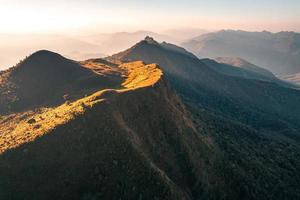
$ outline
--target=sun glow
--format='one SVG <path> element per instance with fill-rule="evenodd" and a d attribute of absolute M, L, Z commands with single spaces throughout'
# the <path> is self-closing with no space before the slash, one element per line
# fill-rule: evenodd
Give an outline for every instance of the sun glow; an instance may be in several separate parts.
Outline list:
<path fill-rule="evenodd" d="M 186 27 L 195 27 L 207 29 L 228 29 L 237 28 L 244 29 L 248 27 L 251 29 L 261 29 L 261 26 L 268 30 L 277 31 L 284 29 L 299 31 L 299 20 L 300 15 L 298 7 L 300 3 L 292 0 L 286 0 L 294 3 L 279 3 L 275 4 L 271 1 L 267 0 L 263 1 L 234 1 L 230 0 L 226 1 L 196 1 L 192 0 L 182 1 L 160 1 L 154 0 L 150 2 L 131 0 L 117 0 L 113 1 L 103 0 L 90 0 L 86 1 L 80 0 L 75 1 L 65 0 L 45 0 L 41 1 L 35 0 L 0 0 L 0 33 L 46 32 L 71 32 L 75 29 L 79 30 L 90 29 L 98 29 L 98 32 L 126 31 L 142 29 L 150 29 L 154 31 L 171 28 Z M 264 11 L 268 8 L 268 12 Z"/>

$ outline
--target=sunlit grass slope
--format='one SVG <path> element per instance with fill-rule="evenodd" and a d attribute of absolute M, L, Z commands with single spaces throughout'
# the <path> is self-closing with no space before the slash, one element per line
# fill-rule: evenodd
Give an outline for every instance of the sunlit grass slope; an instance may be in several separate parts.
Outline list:
<path fill-rule="evenodd" d="M 114 73 L 123 72 L 119 74 L 124 77 L 124 82 L 120 85 L 118 89 L 105 89 L 73 102 L 67 102 L 57 107 L 51 108 L 42 108 L 38 110 L 3 116 L 0 119 L 0 154 L 7 150 L 28 142 L 32 141 L 54 129 L 59 125 L 64 124 L 78 116 L 83 114 L 86 110 L 91 108 L 96 104 L 100 103 L 112 95 L 125 92 L 139 88 L 151 86 L 155 84 L 159 80 L 162 75 L 162 71 L 154 64 L 146 65 L 142 62 L 138 61 L 119 65 L 118 69 L 108 69 L 108 65 L 104 67 L 104 70 L 109 71 Z M 98 67 L 100 64 L 88 62 L 88 66 L 94 69 Z"/>

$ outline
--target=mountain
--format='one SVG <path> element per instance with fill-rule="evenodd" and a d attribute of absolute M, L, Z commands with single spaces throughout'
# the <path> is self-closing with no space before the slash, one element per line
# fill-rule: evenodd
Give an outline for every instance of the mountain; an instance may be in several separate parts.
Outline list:
<path fill-rule="evenodd" d="M 265 31 L 261 32 L 250 32 L 242 31 L 224 30 L 218 32 L 208 33 L 192 39 L 182 44 L 187 49 L 200 57 L 207 57 L 211 58 L 220 57 L 239 57 L 261 66 L 263 66 L 270 71 L 278 75 L 287 75 L 297 73 L 300 71 L 298 63 L 300 62 L 300 34 L 293 32 L 283 32 L 273 33 Z"/>
<path fill-rule="evenodd" d="M 107 58 L 110 61 L 120 61 L 125 62 L 137 60 L 142 60 L 147 63 L 157 63 L 163 70 L 167 79 L 182 98 L 188 109 L 192 114 L 194 122 L 198 132 L 209 137 L 211 147 L 214 151 L 213 155 L 217 157 L 222 164 L 218 166 L 217 161 L 210 161 L 210 168 L 214 169 L 218 175 L 223 174 L 220 178 L 229 188 L 224 189 L 217 186 L 212 186 L 215 196 L 210 196 L 201 189 L 202 178 L 194 177 L 201 183 L 191 186 L 195 189 L 193 198 L 202 197 L 209 199 L 284 199 L 288 196 L 292 199 L 299 197 L 300 191 L 295 187 L 300 179 L 300 174 L 294 169 L 300 169 L 299 158 L 300 138 L 299 134 L 300 110 L 296 108 L 300 101 L 300 91 L 291 87 L 284 87 L 275 82 L 231 76 L 220 73 L 207 65 L 204 61 L 172 49 L 168 49 L 156 42 L 147 38 L 132 47 L 124 51 Z M 238 70 L 239 68 L 231 67 Z"/>
<path fill-rule="evenodd" d="M 292 107 L 288 108 L 286 104 L 289 100 L 289 106 L 296 105 L 299 98 L 299 91 L 293 88 L 283 87 L 274 82 L 258 80 L 244 79 L 237 77 L 229 76 L 219 73 L 208 66 L 202 60 L 171 49 L 167 49 L 162 45 L 150 38 L 146 39 L 138 43 L 131 48 L 107 58 L 110 61 L 120 60 L 124 62 L 128 61 L 141 60 L 147 63 L 157 63 L 160 65 L 175 88 L 177 87 L 179 93 L 191 100 L 194 100 L 197 104 L 201 102 L 203 106 L 218 112 L 227 117 L 239 118 L 244 115 L 247 119 L 246 121 L 253 120 L 250 116 L 245 116 L 245 112 L 253 112 L 253 110 L 248 110 L 251 106 L 259 112 L 263 110 L 281 116 L 285 116 L 286 119 L 295 118 L 299 119 L 299 111 L 291 112 L 285 112 L 288 110 L 293 110 Z M 219 108 L 222 104 L 226 105 L 225 109 L 220 112 Z M 287 97 L 283 99 L 279 97 L 282 95 Z M 251 98 L 256 95 L 255 99 Z M 201 99 L 204 102 L 198 101 Z M 236 108 L 240 106 L 239 110 Z"/>
<path fill-rule="evenodd" d="M 91 70 L 81 66 L 80 64 L 74 61 L 67 59 L 56 53 L 44 50 L 34 53 L 26 58 L 14 67 L 0 73 L 0 113 L 7 113 L 11 111 L 21 111 L 25 109 L 34 107 L 37 105 L 54 105 L 64 102 L 63 96 L 68 94 L 68 98 L 77 98 L 77 96 L 83 96 L 99 89 L 99 87 L 105 87 L 113 85 L 121 81 L 117 78 L 109 78 L 104 76 L 100 76 Z"/>
<path fill-rule="evenodd" d="M 195 190 L 192 186 L 198 182 L 195 177 L 201 178 L 201 185 L 197 186 L 213 194 L 213 187 L 228 187 L 220 181 L 214 169 L 210 167 L 210 160 L 218 160 L 210 155 L 213 151 L 209 146 L 209 139 L 205 135 L 201 135 L 197 132 L 190 114 L 187 110 L 179 97 L 165 79 L 162 70 L 155 64 L 147 65 L 140 61 L 111 66 L 101 59 L 85 61 L 84 65 L 94 70 L 101 70 L 105 74 L 108 69 L 119 72 L 119 77 L 123 80 L 118 85 L 100 90 L 88 96 L 53 107 L 1 116 L 0 121 L 0 199 L 146 199 L 193 199 Z"/>
<path fill-rule="evenodd" d="M 197 79 L 202 77 L 203 73 L 198 73 L 202 70 L 206 70 L 208 74 L 212 71 L 204 66 L 202 62 L 194 55 L 174 45 L 166 45 L 166 43 L 161 44 L 156 41 L 150 37 L 146 37 L 145 39 L 136 44 L 131 48 L 107 58 L 106 59 L 113 62 L 117 60 L 121 60 L 123 62 L 133 61 L 137 60 L 141 60 L 147 63 L 158 63 L 162 67 L 165 72 L 186 78 L 192 78 Z M 185 65 L 187 67 L 181 67 Z"/>
<path fill-rule="evenodd" d="M 299 98 L 299 91 L 293 88 L 283 87 L 274 82 L 258 80 L 244 79 L 240 77 L 227 76 L 214 70 L 199 59 L 173 49 L 168 49 L 151 38 L 148 38 L 138 43 L 131 48 L 107 58 L 110 61 L 120 60 L 124 62 L 128 61 L 141 60 L 147 63 L 157 63 L 161 66 L 172 85 L 176 88 L 179 93 L 198 104 L 200 101 L 203 106 L 222 114 L 227 117 L 238 118 L 246 120 L 242 117 L 249 118 L 245 121 L 254 120 L 249 116 L 245 116 L 245 112 L 253 112 L 256 108 L 258 113 L 262 110 L 281 116 L 287 119 L 294 118 L 299 119 L 300 110 L 294 110 L 296 112 L 285 112 L 292 109 L 291 105 L 296 106 Z M 220 111 L 220 105 L 225 105 L 224 110 Z M 254 109 L 248 110 L 252 105 Z M 253 95 L 258 97 L 253 99 Z M 281 96 L 285 96 L 284 100 Z"/>
<path fill-rule="evenodd" d="M 33 90 L 35 85 L 44 88 L 36 95 L 36 99 L 45 97 L 54 104 L 36 102 L 19 110 L 11 110 L 7 113 L 0 113 L 0 199 L 202 199 L 300 199 L 300 193 L 298 185 L 300 179 L 300 106 L 300 90 L 291 86 L 283 86 L 273 81 L 229 75 L 219 72 L 186 50 L 171 44 L 158 42 L 149 36 L 128 49 L 107 58 L 88 59 L 80 62 L 71 61 L 53 52 L 44 51 L 35 53 L 17 66 L 1 73 L 1 97 L 13 92 L 18 98 L 23 91 L 5 86 L 14 84 L 21 88 L 29 88 Z M 53 94 L 47 85 L 56 80 L 61 85 L 53 88 Z M 17 69 L 18 80 L 26 80 L 24 85 L 11 78 Z M 238 74 L 242 69 L 230 65 L 232 73 Z M 61 92 L 58 96 L 63 102 L 58 101 L 55 94 Z M 60 95 L 66 93 L 71 94 L 64 98 Z M 31 84 L 30 80 L 39 81 Z"/>

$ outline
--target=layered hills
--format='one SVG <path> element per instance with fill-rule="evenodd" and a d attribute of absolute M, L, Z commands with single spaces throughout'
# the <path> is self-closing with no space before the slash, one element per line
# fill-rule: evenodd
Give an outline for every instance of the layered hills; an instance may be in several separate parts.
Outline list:
<path fill-rule="evenodd" d="M 300 34 L 293 32 L 283 32 L 273 33 L 265 31 L 261 32 L 233 31 L 234 30 L 224 30 L 216 32 L 209 33 L 196 37 L 182 44 L 186 48 L 200 57 L 207 57 L 211 58 L 222 57 L 239 57 L 247 60 L 259 66 L 263 66 L 264 67 L 277 75 L 289 75 L 297 73 L 300 71 L 299 65 L 300 51 Z"/>

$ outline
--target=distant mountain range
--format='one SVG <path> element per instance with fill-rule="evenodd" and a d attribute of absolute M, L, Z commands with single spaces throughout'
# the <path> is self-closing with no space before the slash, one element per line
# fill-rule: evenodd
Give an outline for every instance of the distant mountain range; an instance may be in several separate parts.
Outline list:
<path fill-rule="evenodd" d="M 56 52 L 60 52 L 65 56 L 71 59 L 79 60 L 83 60 L 91 58 L 97 58 L 106 56 L 123 50 L 130 46 L 134 45 L 136 41 L 141 40 L 148 35 L 157 38 L 158 41 L 165 41 L 174 42 L 178 40 L 170 36 L 147 31 L 137 31 L 135 32 L 120 32 L 104 34 L 78 35 L 71 36 L 60 34 L 25 34 L 21 35 L 13 34 L 0 34 L 0 69 L 6 69 L 16 64 L 16 62 L 32 52 L 42 49 L 47 49 Z"/>
<path fill-rule="evenodd" d="M 53 52 L 43 50 L 30 55 L 14 67 L 0 73 L 0 199 L 192 199 L 300 199 L 300 163 L 300 87 L 279 80 L 270 72 L 239 58 L 200 59 L 185 49 L 166 42 L 158 42 L 149 36 L 123 51 L 104 58 L 93 58 L 82 61 L 73 61 Z"/>
<path fill-rule="evenodd" d="M 265 68 L 278 75 L 288 75 L 298 73 L 300 72 L 300 34 L 293 32 L 285 32 L 273 33 L 265 31 L 261 32 L 250 32 L 242 31 L 224 30 L 216 32 L 204 34 L 194 38 L 182 44 L 187 49 L 194 53 L 198 56 L 203 58 L 207 57 L 211 58 L 222 57 L 240 57 Z"/>
<path fill-rule="evenodd" d="M 178 28 L 176 29 L 170 29 L 163 32 L 163 34 L 170 36 L 173 38 L 175 38 L 178 43 L 183 42 L 190 39 L 206 33 L 211 32 L 209 31 L 204 29 L 194 28 Z M 171 42 L 173 41 L 169 41 L 167 42 Z"/>
<path fill-rule="evenodd" d="M 149 31 L 137 31 L 135 32 L 120 32 L 105 34 L 97 34 L 84 37 L 83 38 L 85 41 L 91 43 L 96 44 L 100 47 L 102 52 L 104 52 L 108 55 L 124 50 L 130 46 L 134 45 L 137 41 L 141 40 L 147 36 L 155 37 L 158 41 L 162 42 L 163 41 L 168 41 L 173 42 L 177 39 L 170 37 L 170 36 Z"/>

